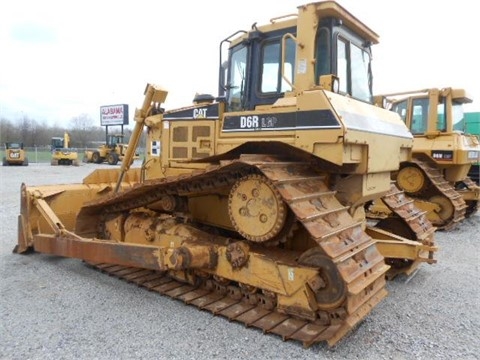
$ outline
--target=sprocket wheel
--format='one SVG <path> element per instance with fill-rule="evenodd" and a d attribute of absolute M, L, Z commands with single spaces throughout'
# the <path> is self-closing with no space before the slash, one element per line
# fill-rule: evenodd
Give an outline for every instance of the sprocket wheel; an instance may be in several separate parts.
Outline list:
<path fill-rule="evenodd" d="M 408 165 L 399 170 L 396 179 L 397 185 L 408 194 L 417 194 L 423 191 L 426 187 L 427 181 L 423 172 L 419 167 L 412 165 Z"/>
<path fill-rule="evenodd" d="M 238 233 L 248 240 L 255 242 L 264 242 L 269 240 L 280 234 L 286 222 L 288 209 L 280 194 L 276 189 L 271 181 L 264 176 L 255 174 L 246 176 L 235 183 L 230 192 L 228 209 L 231 222 Z"/>

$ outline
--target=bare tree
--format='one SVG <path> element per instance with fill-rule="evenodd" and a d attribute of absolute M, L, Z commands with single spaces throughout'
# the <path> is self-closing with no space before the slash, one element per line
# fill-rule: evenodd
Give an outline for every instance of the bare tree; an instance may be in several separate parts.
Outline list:
<path fill-rule="evenodd" d="M 52 137 L 62 137 L 67 130 L 64 126 L 57 123 L 49 124 L 45 121 L 39 123 L 35 120 L 23 114 L 22 117 L 12 121 L 4 117 L 0 118 L 0 143 L 3 147 L 4 142 L 23 142 L 26 147 L 49 147 Z M 78 148 L 97 147 L 99 142 L 104 142 L 106 130 L 104 126 L 95 126 L 92 118 L 86 114 L 82 114 L 71 119 L 71 125 L 68 131 L 72 142 L 69 146 Z M 131 129 L 124 128 L 127 141 L 131 135 Z M 113 132 L 120 131 L 120 127 L 117 129 L 112 129 Z"/>
<path fill-rule="evenodd" d="M 91 130 L 91 129 L 94 125 L 93 126 L 94 122 L 93 120 L 89 115 L 84 113 L 74 117 L 70 120 L 71 124 L 71 129 L 74 130 L 79 130 L 86 131 Z"/>
<path fill-rule="evenodd" d="M 20 134 L 20 138 L 19 140 L 23 142 L 26 146 L 33 146 L 34 144 L 34 134 L 33 130 L 35 126 L 34 124 L 34 120 L 30 119 L 28 116 L 24 115 L 18 120 Z"/>
<path fill-rule="evenodd" d="M 3 145 L 6 142 L 18 141 L 18 137 L 17 132 L 12 122 L 4 118 L 0 118 L 0 141 Z"/>
<path fill-rule="evenodd" d="M 72 146 L 86 148 L 88 144 L 92 137 L 92 133 L 94 129 L 93 123 L 94 123 L 93 119 L 87 114 L 81 114 L 71 119 L 71 134 Z"/>
<path fill-rule="evenodd" d="M 51 130 L 46 121 L 45 120 L 40 124 L 38 124 L 35 120 L 32 125 L 32 130 L 33 146 L 41 147 L 43 146 L 47 146 L 50 144 L 52 133 L 51 135 Z"/>

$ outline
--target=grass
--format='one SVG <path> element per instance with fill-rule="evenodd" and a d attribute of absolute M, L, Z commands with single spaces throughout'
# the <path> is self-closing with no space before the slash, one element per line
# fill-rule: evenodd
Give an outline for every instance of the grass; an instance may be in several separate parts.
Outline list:
<path fill-rule="evenodd" d="M 44 149 L 38 150 L 40 149 L 34 150 L 36 149 L 27 149 L 27 155 L 29 163 L 50 163 L 51 159 L 51 154 L 50 150 Z M 83 160 L 84 152 L 83 150 L 78 150 L 78 161 L 80 162 Z M 0 159 L 4 157 L 5 155 L 5 150 L 0 150 Z"/>
<path fill-rule="evenodd" d="M 51 152 L 48 150 L 27 150 L 27 155 L 29 163 L 50 163 L 51 159 Z M 2 159 L 5 155 L 5 151 L 3 150 L 1 151 L 0 152 L 0 156 Z M 83 157 L 83 152 L 82 155 Z"/>

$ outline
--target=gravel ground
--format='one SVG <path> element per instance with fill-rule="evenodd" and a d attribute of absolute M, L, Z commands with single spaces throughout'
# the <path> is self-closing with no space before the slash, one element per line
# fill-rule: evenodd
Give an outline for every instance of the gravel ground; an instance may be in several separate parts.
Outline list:
<path fill-rule="evenodd" d="M 422 266 L 413 278 L 399 277 L 387 284 L 389 294 L 352 333 L 332 349 L 321 343 L 305 350 L 300 343 L 291 341 L 283 342 L 279 336 L 263 335 L 261 331 L 227 320 L 98 272 L 86 266 L 79 260 L 37 254 L 25 255 L 12 254 L 12 250 L 17 240 L 17 215 L 19 211 L 19 190 L 22 182 L 32 185 L 79 182 L 96 167 L 105 165 L 83 164 L 78 167 L 52 167 L 48 164 L 32 164 L 27 167 L 0 167 L 1 220 L 0 259 L 0 359 L 286 359 L 480 359 L 480 306 L 479 247 L 480 214 L 468 219 L 456 230 L 449 232 L 437 232 L 436 239 L 439 246 L 438 264 Z"/>

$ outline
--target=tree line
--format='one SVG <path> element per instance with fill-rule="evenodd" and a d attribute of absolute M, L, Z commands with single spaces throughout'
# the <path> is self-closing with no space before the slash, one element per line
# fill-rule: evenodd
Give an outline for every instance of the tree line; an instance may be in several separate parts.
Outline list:
<path fill-rule="evenodd" d="M 5 118 L 0 118 L 0 142 L 2 146 L 7 142 L 16 142 L 23 143 L 25 147 L 50 147 L 52 137 L 63 137 L 65 132 L 69 133 L 70 139 L 69 147 L 76 148 L 85 148 L 98 147 L 99 143 L 105 142 L 106 136 L 106 130 L 105 126 L 95 126 L 94 121 L 88 114 L 82 114 L 72 118 L 67 123 L 68 126 L 61 126 L 57 124 L 50 125 L 45 121 L 39 122 L 34 119 L 24 116 L 13 121 Z M 108 130 L 108 134 L 121 133 L 121 126 L 109 126 Z M 129 140 L 132 130 L 124 126 L 125 141 Z M 143 147 L 144 143 L 139 146 Z"/>

